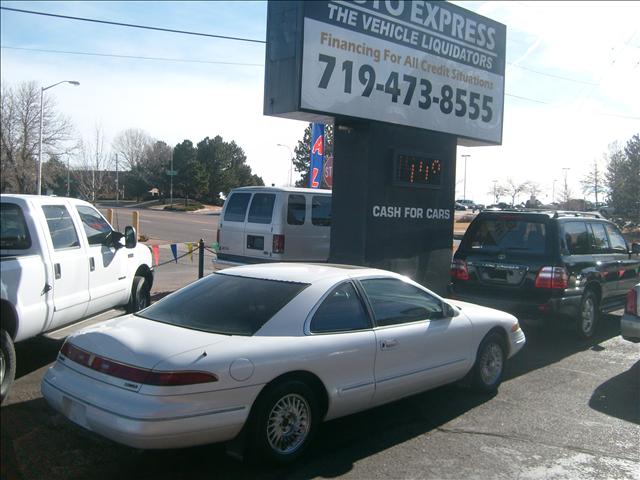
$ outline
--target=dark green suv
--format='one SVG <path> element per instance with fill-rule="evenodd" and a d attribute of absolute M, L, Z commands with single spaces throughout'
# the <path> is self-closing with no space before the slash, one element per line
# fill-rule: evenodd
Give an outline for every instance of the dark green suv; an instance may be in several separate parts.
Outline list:
<path fill-rule="evenodd" d="M 616 225 L 597 215 L 575 212 L 499 211 L 480 213 L 469 226 L 452 261 L 450 291 L 451 297 L 492 307 L 512 313 L 524 322 L 539 323 L 547 319 L 570 319 L 576 321 L 578 334 L 585 339 L 593 335 L 600 312 L 610 312 L 624 307 L 626 294 L 640 279 L 640 245 L 636 243 L 629 247 Z"/>

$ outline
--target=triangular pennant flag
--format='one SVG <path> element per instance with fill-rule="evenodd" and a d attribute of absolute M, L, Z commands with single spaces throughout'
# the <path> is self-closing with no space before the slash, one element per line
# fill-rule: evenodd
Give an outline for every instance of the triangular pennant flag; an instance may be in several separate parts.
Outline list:
<path fill-rule="evenodd" d="M 187 242 L 189 243 L 186 243 L 189 255 L 190 255 L 190 260 L 193 261 L 193 243 L 191 242 Z"/>
<path fill-rule="evenodd" d="M 170 246 L 175 262 L 176 264 L 177 262 L 177 245 L 175 244 L 171 244 Z"/>
<path fill-rule="evenodd" d="M 155 263 L 155 266 L 158 266 L 159 248 L 159 246 L 157 245 L 152 245 L 152 250 Z"/>
<path fill-rule="evenodd" d="M 216 252 L 217 252 L 219 248 L 219 243 L 217 242 L 215 242 L 211 244 L 210 248 Z"/>

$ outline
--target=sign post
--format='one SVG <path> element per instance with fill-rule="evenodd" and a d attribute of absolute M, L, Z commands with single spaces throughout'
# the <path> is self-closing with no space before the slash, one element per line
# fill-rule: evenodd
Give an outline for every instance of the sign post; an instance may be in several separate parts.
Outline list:
<path fill-rule="evenodd" d="M 498 145 L 502 143 L 506 26 L 447 2 L 419 1 L 327 0 L 310 2 L 269 2 L 268 13 L 264 114 L 288 118 L 334 124 L 333 195 L 330 261 L 372 265 L 399 271 L 443 293 L 448 275 L 453 235 L 456 153 L 457 146 Z"/>

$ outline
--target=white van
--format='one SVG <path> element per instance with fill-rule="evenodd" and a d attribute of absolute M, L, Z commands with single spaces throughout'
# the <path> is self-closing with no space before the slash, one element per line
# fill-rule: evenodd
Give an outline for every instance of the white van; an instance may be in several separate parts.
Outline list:
<path fill-rule="evenodd" d="M 221 260 L 242 262 L 269 261 L 311 261 L 326 262 L 329 255 L 332 195 L 331 190 L 285 187 L 240 187 L 232 190 L 226 200 L 220 216 L 218 234 L 219 252 L 217 257 Z"/>

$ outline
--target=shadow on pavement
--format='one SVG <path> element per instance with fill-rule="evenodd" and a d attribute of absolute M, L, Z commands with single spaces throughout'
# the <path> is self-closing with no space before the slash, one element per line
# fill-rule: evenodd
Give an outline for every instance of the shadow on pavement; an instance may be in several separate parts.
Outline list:
<path fill-rule="evenodd" d="M 591 397 L 588 405 L 593 409 L 605 414 L 630 422 L 640 425 L 640 399 L 638 395 L 640 391 L 640 361 L 638 361 L 628 370 L 608 380 L 596 388 Z"/>
<path fill-rule="evenodd" d="M 576 353 L 590 349 L 597 352 L 606 350 L 601 344 L 612 338 L 620 335 L 620 317 L 613 315 L 603 315 L 599 322 L 594 336 L 588 340 L 579 339 L 572 329 L 565 325 L 552 325 L 540 328 L 530 328 L 524 327 L 527 342 L 522 350 L 508 362 L 505 372 L 505 380 L 509 380 L 558 362 Z"/>

